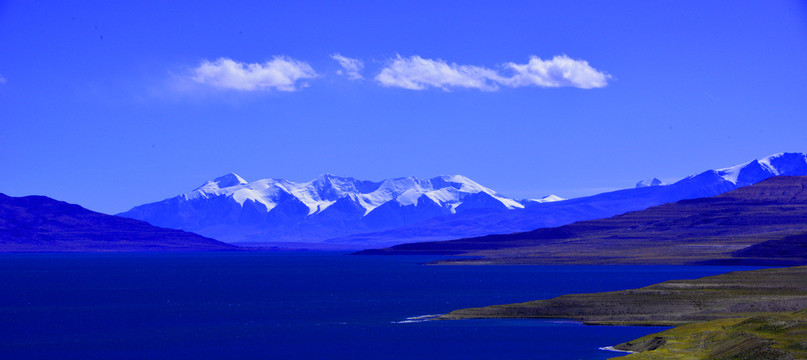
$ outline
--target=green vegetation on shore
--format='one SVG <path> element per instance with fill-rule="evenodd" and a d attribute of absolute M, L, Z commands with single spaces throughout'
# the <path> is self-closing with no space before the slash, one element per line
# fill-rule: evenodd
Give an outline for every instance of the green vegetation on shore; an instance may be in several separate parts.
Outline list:
<path fill-rule="evenodd" d="M 601 293 L 564 295 L 553 299 L 457 310 L 442 316 L 441 319 L 489 318 L 568 318 L 582 321 L 589 324 L 626 325 L 676 325 L 723 318 L 749 316 L 761 312 L 791 312 L 807 308 L 807 266 L 786 268 L 776 268 L 736 272 L 690 280 L 673 280 L 637 289 Z"/>
<path fill-rule="evenodd" d="M 807 359 L 807 305 L 807 266 L 734 272 L 691 280 L 673 280 L 638 289 L 602 293 L 565 295 L 552 299 L 457 310 L 438 318 L 444 320 L 478 318 L 564 318 L 580 320 L 587 324 L 614 325 L 675 325 L 680 327 L 615 346 L 619 350 L 640 351 L 625 358 L 628 359 Z"/>
<path fill-rule="evenodd" d="M 617 359 L 635 360 L 712 359 L 716 360 L 731 359 L 765 360 L 770 359 L 807 359 L 807 310 L 793 313 L 785 312 L 761 314 L 753 317 L 718 319 L 706 322 L 683 325 L 678 327 L 615 346 L 617 350 L 635 351 L 637 352 Z"/>

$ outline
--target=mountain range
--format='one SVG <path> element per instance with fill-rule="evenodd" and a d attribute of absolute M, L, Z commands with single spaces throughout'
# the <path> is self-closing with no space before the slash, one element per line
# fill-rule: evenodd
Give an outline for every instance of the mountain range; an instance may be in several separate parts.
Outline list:
<path fill-rule="evenodd" d="M 635 188 L 619 190 L 595 195 L 542 204 L 534 204 L 506 212 L 489 211 L 445 217 L 434 218 L 413 226 L 328 240 L 335 243 L 375 244 L 390 246 L 397 243 L 448 240 L 496 234 L 508 234 L 564 225 L 579 221 L 605 218 L 681 200 L 714 196 L 776 176 L 796 176 L 807 175 L 807 155 L 800 153 L 781 153 L 726 168 L 705 171 L 669 184 L 650 180 L 648 186 L 642 181 Z"/>
<path fill-rule="evenodd" d="M 411 225 L 436 217 L 484 211 L 500 211 L 523 208 L 529 205 L 561 200 L 553 196 L 532 200 L 518 201 L 501 195 L 463 176 L 444 176 L 427 179 L 413 177 L 390 179 L 379 182 L 366 181 L 326 174 L 308 182 L 299 183 L 278 179 L 265 179 L 249 182 L 235 174 L 228 174 L 207 182 L 191 192 L 158 202 L 139 206 L 118 215 L 147 221 L 155 225 L 192 231 L 228 242 L 264 241 L 315 242 L 334 237 L 376 230 L 388 229 Z"/>
<path fill-rule="evenodd" d="M 265 179 L 249 182 L 234 174 L 229 174 L 207 182 L 193 191 L 158 202 L 138 206 L 118 215 L 146 221 L 157 226 L 186 230 L 231 243 L 248 242 L 286 242 L 323 243 L 353 248 L 381 247 L 407 242 L 443 240 L 519 232 L 568 224 L 578 221 L 603 218 L 680 200 L 714 196 L 776 176 L 785 175 L 807 175 L 807 155 L 800 153 L 781 153 L 727 168 L 706 171 L 669 184 L 656 179 L 639 182 L 635 188 L 566 200 L 553 195 L 539 199 L 517 200 L 504 196 L 465 177 L 457 175 L 422 179 L 412 177 L 392 179 L 376 182 L 325 174 L 309 182 L 299 183 L 278 179 Z"/>
<path fill-rule="evenodd" d="M 803 264 L 807 262 L 807 176 L 778 176 L 713 197 L 685 200 L 653 207 L 608 218 L 578 222 L 554 228 L 544 228 L 522 233 L 495 235 L 448 241 L 401 244 L 386 249 L 366 250 L 365 254 L 445 254 L 481 257 L 476 259 L 460 261 L 477 263 L 562 264 L 673 264 L 716 263 Z"/>
<path fill-rule="evenodd" d="M 93 212 L 82 207 L 42 196 L 11 197 L 0 193 L 0 252 L 99 252 L 186 251 L 236 250 L 237 247 L 195 234 L 179 230 L 159 228 L 142 221 L 130 219 Z"/>

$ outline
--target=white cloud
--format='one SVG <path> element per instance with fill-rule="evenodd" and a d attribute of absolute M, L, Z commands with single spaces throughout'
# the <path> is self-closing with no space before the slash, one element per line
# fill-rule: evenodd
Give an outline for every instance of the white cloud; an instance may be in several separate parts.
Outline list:
<path fill-rule="evenodd" d="M 525 64 L 518 64 L 511 62 L 504 65 L 504 69 L 512 75 L 506 76 L 495 70 L 479 66 L 449 64 L 440 59 L 434 60 L 413 56 L 406 58 L 397 57 L 389 62 L 374 79 L 384 86 L 415 90 L 423 90 L 429 87 L 436 87 L 447 91 L 451 88 L 471 88 L 490 91 L 498 90 L 499 86 L 518 87 L 528 86 L 551 87 L 576 87 L 586 89 L 604 87 L 611 76 L 590 66 L 587 61 L 572 59 L 565 55 L 560 55 L 546 61 L 534 56 Z"/>
<path fill-rule="evenodd" d="M 514 87 L 527 86 L 552 87 L 574 87 L 586 89 L 605 87 L 610 76 L 593 68 L 585 60 L 575 60 L 565 55 L 554 56 L 551 60 L 544 60 L 533 55 L 527 64 L 507 63 L 506 67 L 514 71 L 515 75 L 506 79 L 503 84 Z"/>
<path fill-rule="evenodd" d="M 408 58 L 398 57 L 391 61 L 375 78 L 381 85 L 391 87 L 399 87 L 414 90 L 422 90 L 428 87 L 435 87 L 447 90 L 453 87 L 472 88 L 483 90 L 494 90 L 499 89 L 495 81 L 500 77 L 495 71 L 486 68 L 466 65 L 449 64 L 442 60 L 425 59 L 418 56 L 412 56 Z"/>
<path fill-rule="evenodd" d="M 6 78 L 1 75 L 0 76 L 0 84 L 5 84 L 7 82 Z"/>
<path fill-rule="evenodd" d="M 246 64 L 226 58 L 221 58 L 213 62 L 205 60 L 197 67 L 193 71 L 192 79 L 196 82 L 216 87 L 248 91 L 275 89 L 281 91 L 294 91 L 300 86 L 306 86 L 305 84 L 299 85 L 297 81 L 314 78 L 318 76 L 311 66 L 306 63 L 282 56 L 278 56 L 262 64 L 256 63 Z"/>
<path fill-rule="evenodd" d="M 364 66 L 362 60 L 345 57 L 338 53 L 334 53 L 331 57 L 339 63 L 342 68 L 343 69 L 336 72 L 340 75 L 345 75 L 348 79 L 353 80 L 359 80 L 364 79 L 360 73 Z"/>

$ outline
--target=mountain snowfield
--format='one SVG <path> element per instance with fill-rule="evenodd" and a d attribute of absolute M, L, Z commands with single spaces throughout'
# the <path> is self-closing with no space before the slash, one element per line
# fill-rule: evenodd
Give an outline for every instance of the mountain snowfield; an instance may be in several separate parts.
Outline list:
<path fill-rule="evenodd" d="M 546 203 L 567 200 L 564 198 L 562 198 L 556 195 L 550 195 L 537 199 L 531 199 L 525 200 L 525 202 Z"/>
<path fill-rule="evenodd" d="M 308 182 L 295 182 L 279 179 L 265 179 L 249 182 L 232 173 L 207 182 L 193 191 L 164 201 L 139 206 L 119 215 L 147 221 L 155 225 L 192 231 L 230 242 L 315 242 L 334 237 L 406 226 L 435 217 L 479 211 L 500 211 L 525 208 L 525 203 L 559 201 L 564 199 L 552 195 L 536 200 L 517 201 L 501 195 L 463 176 L 455 175 L 423 179 L 412 177 L 389 179 L 379 182 L 366 181 L 326 174 Z"/>
<path fill-rule="evenodd" d="M 518 201 L 499 194 L 465 177 L 457 175 L 422 179 L 412 177 L 392 179 L 375 182 L 324 174 L 311 181 L 300 183 L 277 179 L 265 179 L 249 182 L 234 174 L 228 174 L 207 182 L 192 192 L 158 202 L 139 206 L 119 215 L 146 221 L 154 225 L 191 231 L 226 242 L 290 242 L 342 244 L 351 247 L 385 246 L 404 242 L 440 240 L 524 231 L 567 224 L 572 222 L 607 217 L 679 200 L 713 196 L 778 175 L 807 175 L 807 155 L 800 153 L 781 153 L 727 168 L 707 171 L 667 184 L 657 179 L 641 181 L 633 188 L 568 200 L 552 195 L 543 198 Z"/>
<path fill-rule="evenodd" d="M 303 203 L 309 210 L 307 215 L 311 216 L 322 212 L 341 199 L 347 198 L 364 210 L 364 217 L 383 204 L 393 201 L 402 206 L 417 206 L 420 201 L 431 201 L 453 213 L 463 204 L 463 200 L 470 196 L 482 193 L 487 194 L 493 203 L 497 201 L 507 209 L 524 208 L 522 204 L 514 200 L 498 195 L 493 191 L 465 177 L 459 175 L 438 177 L 426 180 L 412 177 L 385 180 L 379 183 L 340 177 L 330 174 L 324 174 L 309 182 L 300 183 L 275 179 L 264 179 L 249 183 L 238 175 L 231 173 L 208 182 L 190 193 L 181 196 L 186 200 L 223 196 L 230 197 L 242 207 L 247 200 L 262 204 L 268 213 L 289 196 Z"/>
<path fill-rule="evenodd" d="M 705 171 L 668 184 L 657 179 L 639 182 L 635 188 L 614 191 L 590 196 L 528 206 L 504 213 L 472 214 L 459 214 L 453 217 L 434 218 L 413 226 L 366 234 L 362 234 L 329 240 L 336 243 L 377 244 L 381 246 L 404 242 L 448 240 L 453 239 L 528 231 L 540 228 L 561 226 L 575 222 L 609 217 L 681 200 L 715 196 L 745 186 L 753 184 L 773 176 L 784 175 L 807 176 L 807 155 L 800 153 L 781 153 L 727 168 Z"/>
<path fill-rule="evenodd" d="M 716 174 L 727 181 L 731 182 L 738 186 L 747 186 L 758 182 L 769 177 L 783 175 L 803 175 L 807 168 L 807 155 L 800 153 L 779 153 L 759 160 L 755 160 L 742 164 L 727 168 L 715 170 Z"/>
<path fill-rule="evenodd" d="M 769 177 L 783 175 L 798 175 L 803 171 L 807 165 L 807 155 L 800 153 L 779 153 L 757 160 L 753 160 L 745 163 L 722 169 L 710 170 L 700 174 L 689 176 L 679 181 L 686 181 L 701 175 L 713 175 L 740 187 L 754 184 Z M 666 183 L 656 177 L 648 180 L 643 180 L 637 183 L 636 188 L 671 185 L 673 183 Z"/>

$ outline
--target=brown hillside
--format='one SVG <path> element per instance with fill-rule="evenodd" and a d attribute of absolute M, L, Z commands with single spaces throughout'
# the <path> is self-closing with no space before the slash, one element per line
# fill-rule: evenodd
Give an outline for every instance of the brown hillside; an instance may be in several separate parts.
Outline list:
<path fill-rule="evenodd" d="M 408 244 L 367 252 L 386 254 L 456 254 L 481 257 L 480 259 L 461 261 L 465 263 L 509 263 L 672 264 L 684 264 L 710 262 L 799 264 L 807 262 L 807 253 L 804 244 L 807 237 L 794 235 L 807 234 L 807 177 L 782 177 L 773 178 L 714 197 L 681 201 L 604 219 L 580 222 L 564 226 L 506 235 L 497 235 L 449 241 Z M 768 241 L 789 246 L 786 250 L 770 251 L 770 246 L 758 246 L 759 251 L 748 247 Z"/>

